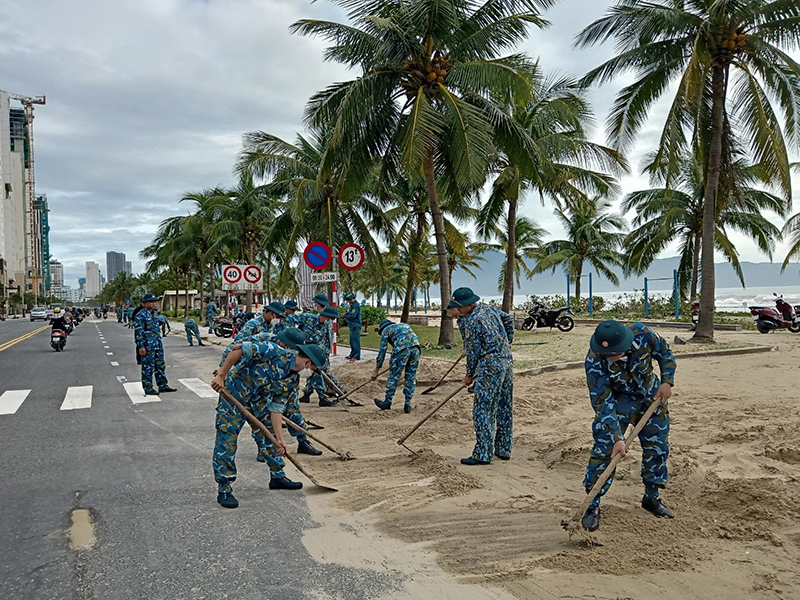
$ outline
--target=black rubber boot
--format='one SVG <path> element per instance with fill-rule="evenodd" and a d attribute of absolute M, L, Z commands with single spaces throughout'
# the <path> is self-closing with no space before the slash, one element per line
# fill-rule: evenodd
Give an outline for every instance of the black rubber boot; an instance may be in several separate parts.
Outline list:
<path fill-rule="evenodd" d="M 322 451 L 314 447 L 308 440 L 298 442 L 297 454 L 305 454 L 313 456 L 318 456 L 322 454 Z"/>
<path fill-rule="evenodd" d="M 391 408 L 391 402 L 389 401 L 384 400 L 382 401 L 376 398 L 375 397 L 374 402 L 377 407 L 382 410 L 390 410 Z"/>
<path fill-rule="evenodd" d="M 177 389 L 167 386 L 162 388 L 158 389 L 159 393 L 175 392 L 178 390 Z"/>
<path fill-rule="evenodd" d="M 644 496 L 641 503 L 642 508 L 643 508 L 658 518 L 674 518 L 674 514 L 659 498 L 655 498 L 648 496 Z"/>
<path fill-rule="evenodd" d="M 406 402 L 404 405 L 404 413 L 407 414 L 411 413 L 412 411 L 412 407 L 411 402 Z"/>
<path fill-rule="evenodd" d="M 302 396 L 298 397 L 298 401 L 304 403 L 310 403 L 310 393 L 309 391 L 305 391 Z"/>
<path fill-rule="evenodd" d="M 269 489 L 275 489 L 298 490 L 303 487 L 303 482 L 295 482 L 289 479 L 285 476 L 274 478 L 270 478 Z"/>
<path fill-rule="evenodd" d="M 478 460 L 471 456 L 470 457 L 461 459 L 461 464 L 473 466 L 480 465 L 487 465 L 491 464 L 491 461 L 482 461 Z"/>
<path fill-rule="evenodd" d="M 596 531 L 599 527 L 600 511 L 599 506 L 589 506 L 586 510 L 582 518 L 581 523 L 584 529 L 591 532 Z"/>
<path fill-rule="evenodd" d="M 237 500 L 231 492 L 226 492 L 220 491 L 218 493 L 217 502 L 222 506 L 226 508 L 236 508 L 240 505 Z"/>
<path fill-rule="evenodd" d="M 147 390 L 144 392 L 146 396 L 147 395 L 159 395 L 159 391 L 154 390 L 156 389 L 150 389 L 152 390 Z"/>
<path fill-rule="evenodd" d="M 338 399 L 330 400 L 325 399 L 321 398 L 319 401 L 319 406 L 322 407 L 330 407 L 338 405 L 339 401 Z"/>
<path fill-rule="evenodd" d="M 507 456 L 495 453 L 495 456 L 500 459 L 506 461 L 510 460 L 510 456 Z"/>

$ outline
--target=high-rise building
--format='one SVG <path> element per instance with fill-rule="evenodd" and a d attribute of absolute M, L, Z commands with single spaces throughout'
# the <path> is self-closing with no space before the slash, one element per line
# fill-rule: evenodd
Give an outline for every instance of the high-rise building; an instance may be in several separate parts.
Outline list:
<path fill-rule="evenodd" d="M 106 275 L 108 281 L 113 281 L 118 274 L 125 272 L 126 257 L 124 253 L 110 251 L 106 253 L 106 260 L 107 266 Z"/>
<path fill-rule="evenodd" d="M 86 261 L 86 282 L 84 288 L 84 296 L 86 299 L 90 299 L 98 295 L 101 290 L 101 275 L 99 265 L 93 261 Z"/>
<path fill-rule="evenodd" d="M 39 294 L 46 294 L 51 286 L 51 276 L 49 264 L 50 257 L 49 248 L 49 210 L 47 200 L 47 196 L 43 194 L 36 195 L 35 206 L 35 232 L 36 238 L 35 245 L 35 249 L 37 256 L 35 263 L 39 268 L 39 273 L 37 279 L 39 287 Z"/>
<path fill-rule="evenodd" d="M 131 261 L 125 261 L 125 272 L 130 278 L 132 275 L 132 265 Z"/>
<path fill-rule="evenodd" d="M 82 278 L 78 278 L 79 289 L 82 293 L 85 289 L 86 283 L 86 278 L 84 277 Z"/>
<path fill-rule="evenodd" d="M 64 277 L 63 264 L 56 259 L 49 259 L 49 266 L 51 278 L 51 289 L 61 288 L 64 287 Z"/>

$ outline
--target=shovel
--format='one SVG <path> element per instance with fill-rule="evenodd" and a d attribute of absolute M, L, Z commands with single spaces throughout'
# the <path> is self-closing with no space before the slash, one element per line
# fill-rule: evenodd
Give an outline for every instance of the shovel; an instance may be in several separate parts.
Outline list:
<path fill-rule="evenodd" d="M 466 388 L 467 384 L 463 384 L 444 399 L 433 409 L 415 425 L 402 437 L 396 442 L 414 454 L 417 453 L 406 446 L 405 446 L 404 442 L 425 422 L 439 410 L 450 400 L 460 392 Z"/>
<path fill-rule="evenodd" d="M 319 371 L 329 386 L 331 386 L 334 390 L 338 392 L 340 399 L 345 395 L 343 391 L 334 383 L 324 370 Z M 364 405 L 351 400 L 347 398 L 347 402 L 352 406 L 364 406 Z M 349 410 L 346 403 L 342 405 L 346 411 Z"/>
<path fill-rule="evenodd" d="M 369 379 L 363 383 L 353 388 L 348 392 L 339 398 L 341 400 L 347 398 L 356 391 L 364 387 L 375 380 Z M 388 367 L 379 373 L 378 376 L 382 375 L 389 371 Z"/>
<path fill-rule="evenodd" d="M 434 391 L 445 379 L 452 371 L 456 367 L 463 357 L 460 355 L 459 357 L 452 365 L 437 383 L 433 386 L 421 392 L 422 395 L 426 395 Z"/>
<path fill-rule="evenodd" d="M 584 513 L 591 503 L 600 492 L 604 484 L 611 476 L 620 461 L 624 458 L 621 454 L 617 454 L 593 486 L 580 506 L 570 520 L 562 520 L 561 525 L 570 535 L 582 531 L 580 523 Z M 661 402 L 661 398 L 655 398 L 646 411 L 639 420 L 630 435 L 626 435 L 625 443 L 626 449 L 630 449 L 632 444 L 657 409 Z"/>
<path fill-rule="evenodd" d="M 282 419 L 287 425 L 304 434 L 324 447 L 340 456 L 341 460 L 351 460 L 355 458 L 348 452 L 342 453 L 326 443 L 303 428 L 293 422 L 284 415 L 282 415 Z"/>
<path fill-rule="evenodd" d="M 277 441 L 269 429 L 237 400 L 231 394 L 225 387 L 221 391 L 221 395 L 241 412 L 252 426 L 261 430 L 269 442 L 277 448 Z M 287 453 L 285 457 L 304 475 L 316 486 L 331 491 L 338 491 L 338 489 L 317 481 L 313 476 L 309 474 L 297 460 Z"/>

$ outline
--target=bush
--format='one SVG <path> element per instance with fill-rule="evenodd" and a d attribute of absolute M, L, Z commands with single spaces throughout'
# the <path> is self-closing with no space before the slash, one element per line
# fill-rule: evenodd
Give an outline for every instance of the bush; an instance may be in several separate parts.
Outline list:
<path fill-rule="evenodd" d="M 363 305 L 361 307 L 362 327 L 366 328 L 369 325 L 374 325 L 379 323 L 386 318 L 386 310 L 382 308 Z M 338 306 L 340 314 L 341 315 L 345 314 L 349 308 L 349 305 Z M 346 320 L 340 317 L 339 324 L 340 327 L 346 326 Z"/>

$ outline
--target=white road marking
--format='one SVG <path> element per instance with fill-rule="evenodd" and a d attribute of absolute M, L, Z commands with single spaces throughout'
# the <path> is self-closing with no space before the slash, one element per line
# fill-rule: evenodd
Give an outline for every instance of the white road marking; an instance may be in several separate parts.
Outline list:
<path fill-rule="evenodd" d="M 110 346 L 104 346 L 104 349 L 110 349 Z"/>
<path fill-rule="evenodd" d="M 92 394 L 93 386 L 79 386 L 69 387 L 64 400 L 61 406 L 60 410 L 68 410 L 90 408 L 92 401 Z"/>
<path fill-rule="evenodd" d="M 198 378 L 189 378 L 187 379 L 179 379 L 178 381 L 201 398 L 216 398 L 220 395 L 212 389 L 210 385 Z"/>
<path fill-rule="evenodd" d="M 113 356 L 113 352 L 107 352 L 106 354 L 110 356 Z"/>
<path fill-rule="evenodd" d="M 118 367 L 119 365 L 119 363 L 115 361 L 111 361 L 111 366 Z"/>
<path fill-rule="evenodd" d="M 127 381 L 127 380 L 126 376 L 117 376 L 117 380 L 121 383 L 123 383 Z"/>
<path fill-rule="evenodd" d="M 0 395 L 0 415 L 5 414 L 14 414 L 18 409 L 32 390 L 9 390 Z"/>
<path fill-rule="evenodd" d="M 141 382 L 128 382 L 123 383 L 123 387 L 133 403 L 136 404 L 156 402 L 160 402 L 160 397 L 156 395 L 145 395 Z"/>

